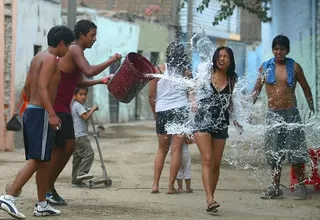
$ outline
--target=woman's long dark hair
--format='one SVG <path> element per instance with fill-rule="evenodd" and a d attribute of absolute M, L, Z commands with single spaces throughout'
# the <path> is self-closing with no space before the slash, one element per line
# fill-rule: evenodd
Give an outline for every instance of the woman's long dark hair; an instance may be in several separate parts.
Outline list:
<path fill-rule="evenodd" d="M 169 72 L 174 71 L 175 71 L 175 73 L 183 75 L 186 70 L 187 70 L 189 65 L 188 60 L 187 54 L 184 47 L 181 43 L 177 42 L 174 42 L 170 43 L 166 50 L 165 56 L 166 54 L 166 61 L 168 68 Z"/>
<path fill-rule="evenodd" d="M 235 72 L 235 66 L 236 68 L 234 56 L 232 49 L 228 47 L 224 46 L 221 46 L 216 49 L 212 58 L 213 66 L 213 71 L 214 71 L 218 70 L 217 63 L 217 62 L 219 58 L 219 52 L 222 50 L 226 50 L 229 56 L 230 60 L 230 65 L 227 70 L 227 75 L 230 79 L 233 84 L 237 81 L 237 75 Z"/>

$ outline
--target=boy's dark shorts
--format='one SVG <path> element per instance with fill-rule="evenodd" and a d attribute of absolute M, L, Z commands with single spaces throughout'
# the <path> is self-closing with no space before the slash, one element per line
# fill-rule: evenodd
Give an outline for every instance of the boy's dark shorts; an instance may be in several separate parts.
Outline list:
<path fill-rule="evenodd" d="M 274 111 L 270 110 L 268 111 L 266 116 L 267 128 L 265 136 L 265 151 L 268 163 L 272 166 L 281 166 L 285 159 L 286 154 L 288 156 L 288 160 L 290 164 L 299 164 L 308 162 L 308 155 L 305 134 L 298 109 L 296 108 L 290 108 L 292 109 Z"/>
<path fill-rule="evenodd" d="M 56 130 L 55 141 L 55 147 L 64 148 L 65 146 L 66 140 L 74 140 L 75 138 L 74 127 L 72 115 L 69 113 L 61 113 L 57 112 L 56 114 L 59 118 L 61 121 L 61 130 L 60 128 L 57 132 Z"/>
<path fill-rule="evenodd" d="M 44 162 L 51 161 L 51 151 L 53 143 L 54 137 L 54 132 L 51 128 L 49 124 L 49 116 L 45 109 L 41 108 L 26 108 L 23 114 L 23 135 L 25 148 L 26 160 L 33 159 L 39 160 Z"/>

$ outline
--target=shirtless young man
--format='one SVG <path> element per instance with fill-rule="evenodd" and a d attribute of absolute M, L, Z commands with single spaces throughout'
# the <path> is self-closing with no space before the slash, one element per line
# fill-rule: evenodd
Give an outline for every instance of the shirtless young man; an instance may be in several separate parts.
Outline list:
<path fill-rule="evenodd" d="M 30 67 L 25 84 L 24 88 L 29 104 L 23 115 L 23 133 L 27 163 L 18 173 L 7 194 L 0 197 L 0 208 L 12 216 L 19 219 L 25 218 L 24 214 L 20 213 L 15 206 L 15 197 L 17 194 L 33 175 L 36 171 L 36 179 L 38 194 L 38 201 L 35 206 L 33 214 L 36 216 L 57 215 L 62 214 L 59 210 L 52 208 L 46 201 L 46 192 L 48 184 L 48 162 L 51 158 L 50 154 L 53 143 L 53 137 L 54 131 L 59 130 L 61 122 L 54 111 L 53 106 L 60 78 L 60 71 L 57 65 L 57 57 L 62 57 L 67 53 L 69 46 L 74 40 L 74 34 L 67 26 L 56 26 L 50 29 L 47 38 L 49 46 L 47 50 L 39 53 L 32 59 Z"/>
<path fill-rule="evenodd" d="M 272 45 L 272 50 L 274 54 L 274 58 L 263 63 L 259 70 L 260 74 L 258 78 L 252 94 L 253 103 L 255 103 L 261 91 L 263 85 L 265 85 L 268 99 L 268 111 L 266 116 L 267 128 L 265 139 L 265 146 L 267 161 L 271 167 L 272 173 L 273 183 L 261 196 L 262 199 L 278 199 L 283 198 L 283 193 L 280 188 L 280 181 L 282 166 L 287 153 L 289 163 L 293 165 L 295 174 L 298 178 L 300 184 L 296 187 L 295 194 L 295 199 L 306 199 L 307 195 L 307 190 L 304 184 L 305 174 L 304 176 L 303 164 L 307 162 L 308 155 L 305 136 L 300 115 L 297 106 L 297 102 L 295 94 L 296 83 L 298 82 L 302 88 L 311 111 L 314 112 L 314 108 L 312 94 L 309 86 L 304 75 L 302 67 L 292 59 L 286 57 L 290 50 L 290 44 L 289 40 L 286 36 L 280 35 L 274 38 Z"/>
<path fill-rule="evenodd" d="M 83 80 L 83 74 L 88 77 L 92 77 L 100 73 L 113 63 L 121 59 L 121 55 L 116 54 L 108 60 L 98 65 L 90 65 L 84 55 L 84 50 L 92 47 L 96 40 L 97 26 L 89 20 L 81 20 L 76 23 L 74 31 L 76 40 L 72 44 L 66 56 L 60 60 L 58 66 L 61 71 L 61 80 L 58 88 L 57 95 L 55 100 L 54 109 L 57 115 L 62 121 L 60 130 L 56 134 L 54 146 L 52 150 L 52 156 L 51 167 L 48 174 L 50 178 L 50 180 L 46 197 L 51 204 L 62 205 L 67 205 L 64 199 L 60 197 L 54 188 L 54 183 L 62 171 L 72 155 L 75 148 L 75 137 L 73 123 L 70 106 L 76 87 L 88 87 L 100 84 L 106 84 L 109 80 L 111 76 L 106 77 L 99 80 Z M 78 178 L 80 181 L 93 177 L 88 174 Z"/>

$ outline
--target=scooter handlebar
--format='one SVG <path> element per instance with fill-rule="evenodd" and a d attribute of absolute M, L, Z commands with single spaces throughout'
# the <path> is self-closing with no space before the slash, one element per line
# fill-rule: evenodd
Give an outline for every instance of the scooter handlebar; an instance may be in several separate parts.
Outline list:
<path fill-rule="evenodd" d="M 86 110 L 87 112 L 91 110 L 93 108 L 86 108 Z M 99 109 L 97 105 L 96 111 L 100 110 Z"/>

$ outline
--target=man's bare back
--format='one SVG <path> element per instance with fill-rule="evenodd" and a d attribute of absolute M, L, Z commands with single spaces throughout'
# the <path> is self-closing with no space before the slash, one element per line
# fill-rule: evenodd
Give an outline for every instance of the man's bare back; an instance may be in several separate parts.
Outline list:
<path fill-rule="evenodd" d="M 52 54 L 47 51 L 44 51 L 39 53 L 35 56 L 31 62 L 31 64 L 27 78 L 26 89 L 26 93 L 30 104 L 42 107 L 44 107 L 40 93 L 39 87 L 41 87 L 41 83 L 38 82 L 41 77 L 40 73 L 41 74 L 51 75 L 50 82 L 48 86 L 48 90 L 49 100 L 53 106 L 58 86 L 60 79 L 60 71 L 57 67 L 58 61 L 56 57 Z M 44 77 L 46 76 L 41 76 Z"/>
<path fill-rule="evenodd" d="M 109 60 L 101 64 L 97 65 L 90 65 L 88 61 L 85 56 L 84 51 L 85 49 L 79 45 L 72 43 L 74 44 L 70 45 L 68 53 L 60 60 L 58 65 L 59 69 L 65 73 L 73 73 L 80 72 L 87 76 L 88 77 L 92 77 L 100 73 L 110 65 L 120 59 L 121 59 L 121 55 L 117 54 L 117 53 L 112 56 Z M 82 79 L 82 74 L 79 80 L 80 82 Z"/>
<path fill-rule="evenodd" d="M 70 45 L 68 53 L 62 58 L 61 59 L 58 65 L 59 69 L 64 72 L 67 73 L 79 72 L 80 71 L 79 68 L 75 62 L 73 58 L 75 52 L 76 54 L 78 50 L 79 51 L 82 52 L 82 53 L 79 54 L 80 57 L 83 53 L 83 49 L 79 46 L 74 44 Z"/>

